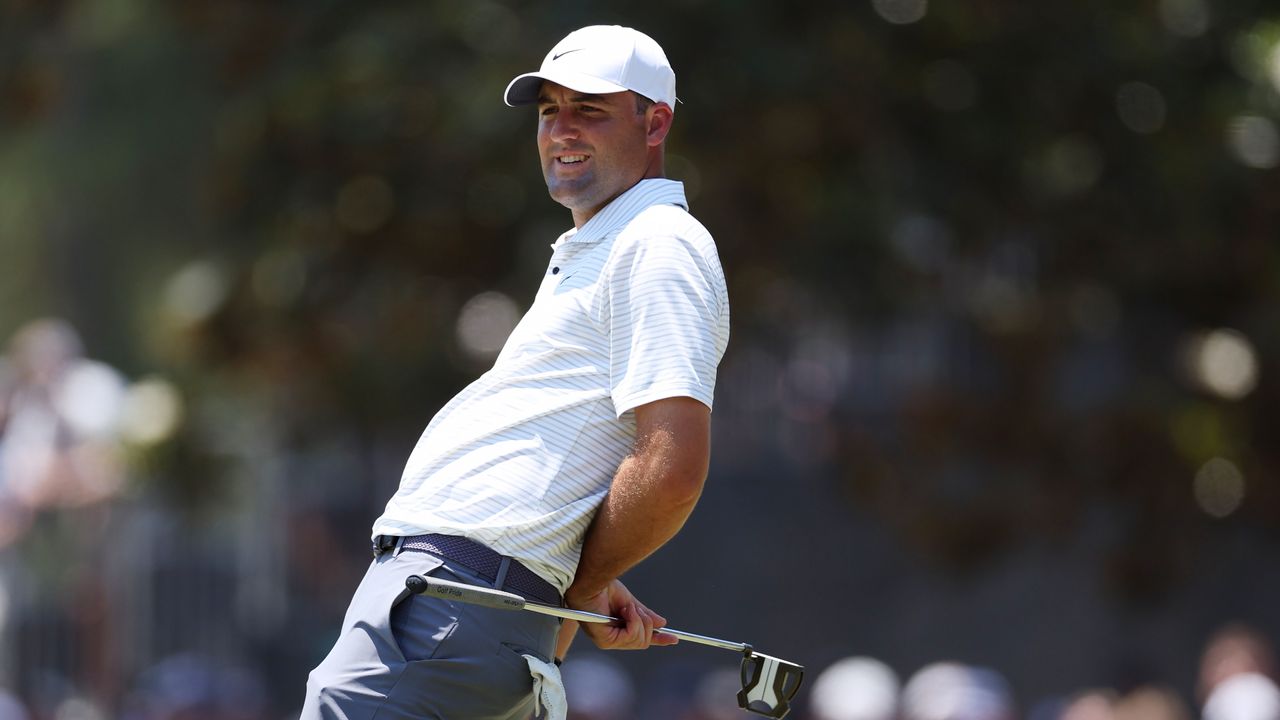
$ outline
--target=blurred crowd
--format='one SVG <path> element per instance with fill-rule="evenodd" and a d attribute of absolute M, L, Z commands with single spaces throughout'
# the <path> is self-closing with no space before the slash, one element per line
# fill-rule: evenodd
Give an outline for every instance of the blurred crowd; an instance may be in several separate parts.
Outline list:
<path fill-rule="evenodd" d="M 125 460 L 171 434 L 182 406 L 171 385 L 155 378 L 132 382 L 105 363 L 87 358 L 79 334 L 66 322 L 47 318 L 26 325 L 12 337 L 0 376 L 0 720 L 271 720 L 288 717 L 310 655 L 264 650 L 272 642 L 308 647 L 298 631 L 312 634 L 339 610 L 323 603 L 344 594 L 325 590 L 314 560 L 341 557 L 339 531 L 323 514 L 291 513 L 291 527 L 304 534 L 312 563 L 295 557 L 284 573 L 315 582 L 316 617 L 277 618 L 254 645 L 253 637 L 236 642 L 210 642 L 224 615 L 240 622 L 239 633 L 253 635 L 235 608 L 248 605 L 258 618 L 264 603 L 239 593 L 223 607 L 199 606 L 163 582 L 195 583 L 198 595 L 217 595 L 218 579 L 171 573 L 163 557 L 139 555 L 139 547 L 166 536 L 163 528 L 190 522 L 172 509 L 156 512 L 173 516 L 131 542 L 127 525 L 147 524 L 146 495 L 135 488 L 138 465 Z M 1047 698 L 1020 698 L 1001 670 L 955 662 L 932 662 L 903 679 L 886 662 L 855 655 L 809 671 L 811 679 L 794 702 L 794 717 L 821 720 L 1280 720 L 1277 668 L 1271 639 L 1245 625 L 1228 625 L 1205 642 L 1195 688 L 1177 689 L 1170 684 L 1138 683 L 1123 687 L 1090 687 Z M 614 656 L 579 647 L 563 668 L 575 720 L 729 720 L 740 716 L 735 697 L 741 682 L 737 668 L 671 665 L 643 678 Z M 165 625 L 205 627 L 163 637 Z M 198 546 L 178 552 L 183 562 L 199 558 Z M 69 556 L 42 550 L 48 545 L 74 548 Z M 132 561 L 120 561 L 110 548 L 120 547 Z M 341 572 L 329 573 L 331 583 L 349 580 Z M 357 569 L 362 561 L 347 555 L 343 563 Z"/>
<path fill-rule="evenodd" d="M 1201 656 L 1196 687 L 1183 692 L 1164 683 L 1141 682 L 1128 687 L 1090 687 L 1042 698 L 1019 697 L 1006 677 L 997 669 L 951 661 L 927 664 L 904 679 L 884 661 L 865 656 L 849 656 L 812 671 L 808 682 L 793 704 L 793 716 L 803 720 L 1127 720 L 1273 720 L 1280 718 L 1280 700 L 1273 643 L 1254 629 L 1240 624 L 1229 624 L 1207 639 Z M 588 653 L 565 662 L 564 677 L 570 700 L 570 718 L 577 720 L 633 720 L 641 717 L 680 720 L 734 720 L 745 716 L 734 701 L 741 682 L 736 671 L 729 669 L 706 672 L 684 695 L 659 687 L 637 684 L 621 664 L 606 654 Z"/>
<path fill-rule="evenodd" d="M 1277 686 L 1275 659 L 1272 642 L 1249 626 L 1234 624 L 1225 626 L 1207 640 L 1200 660 L 1197 686 L 1186 694 L 1165 683 L 1142 681 L 1126 687 L 1092 687 L 1046 698 L 1018 698 L 999 670 L 944 661 L 921 668 L 900 685 L 895 672 L 882 662 L 868 657 L 848 657 L 833 664 L 821 672 L 810 689 L 808 717 L 812 720 L 1026 720 L 1260 720 L 1280 717 L 1280 690 Z"/>

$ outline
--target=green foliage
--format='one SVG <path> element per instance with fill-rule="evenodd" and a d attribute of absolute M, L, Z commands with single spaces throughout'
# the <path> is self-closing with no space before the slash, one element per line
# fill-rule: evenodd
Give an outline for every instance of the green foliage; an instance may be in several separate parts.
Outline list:
<path fill-rule="evenodd" d="M 1263 3 L 1178 0 L 1144 3 L 710 2 L 622 3 L 606 14 L 580 2 L 179 3 L 82 1 L 70 3 L 5 3 L 0 16 L 0 336 L 42 313 L 66 316 L 85 333 L 94 352 L 135 372 L 159 371 L 182 378 L 195 406 L 229 386 L 261 395 L 284 436 L 301 441 L 353 423 L 366 432 L 410 435 L 479 367 L 455 340 L 456 313 L 472 295 L 493 288 L 527 304 L 550 242 L 569 220 L 542 192 L 529 112 L 503 107 L 501 89 L 566 31 L 591 21 L 633 23 L 663 41 L 680 77 L 671 167 L 690 187 L 695 212 L 716 234 L 730 279 L 736 327 L 727 366 L 745 349 L 765 345 L 784 361 L 827 326 L 845 336 L 879 338 L 924 321 L 967 351 L 938 350 L 939 372 L 904 388 L 887 409 L 895 439 L 829 458 L 867 501 L 940 556 L 959 546 L 984 557 L 1048 526 L 1025 520 L 1027 497 L 1077 488 L 1044 512 L 1069 525 L 1089 502 L 1143 503 L 1152 471 L 1192 473 L 1174 447 L 1186 433 L 1163 420 L 1202 400 L 1171 359 L 1186 332 L 1229 325 L 1252 337 L 1265 379 L 1280 371 L 1279 174 L 1264 131 L 1280 120 L 1280 18 Z M 1276 385 L 1270 380 L 1238 404 L 1207 399 L 1243 439 L 1232 441 L 1242 463 L 1274 475 Z M 1098 402 L 1078 404 L 1059 385 L 1074 359 L 1099 345 L 1120 359 L 1119 383 L 1091 383 Z M 860 436 L 876 418 L 848 383 L 817 421 L 841 436 Z M 177 275 L 193 265 L 216 268 L 212 304 L 195 315 L 174 309 Z M 994 476 L 975 499 L 951 502 L 938 488 L 957 464 Z M 782 410 L 776 397 L 739 422 L 764 423 Z M 200 463 L 201 449 L 183 446 L 169 471 Z M 1026 484 L 1022 492 L 1001 495 L 1001 476 Z M 1083 451 L 1098 457 L 1066 468 L 1059 462 Z M 970 529 L 1005 527 L 989 539 Z"/>

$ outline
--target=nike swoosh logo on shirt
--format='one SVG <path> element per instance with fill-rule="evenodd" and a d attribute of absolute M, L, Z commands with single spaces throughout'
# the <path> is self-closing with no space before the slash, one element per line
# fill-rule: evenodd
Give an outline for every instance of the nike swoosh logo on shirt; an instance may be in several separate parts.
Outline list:
<path fill-rule="evenodd" d="M 553 56 L 552 59 L 553 62 L 570 53 L 581 51 L 586 48 L 576 48 L 578 49 L 573 49 L 562 52 Z"/>

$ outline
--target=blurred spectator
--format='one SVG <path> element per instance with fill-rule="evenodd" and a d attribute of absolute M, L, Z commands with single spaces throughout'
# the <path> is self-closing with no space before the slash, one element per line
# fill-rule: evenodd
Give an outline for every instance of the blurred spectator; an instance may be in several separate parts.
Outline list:
<path fill-rule="evenodd" d="M 1068 702 L 1062 712 L 1060 720 L 1115 720 L 1115 708 L 1118 698 L 1113 691 L 1105 689 L 1089 689 L 1079 693 Z"/>
<path fill-rule="evenodd" d="M 1234 676 L 1248 673 L 1257 674 L 1274 679 L 1276 668 L 1274 651 L 1269 641 L 1253 628 L 1240 624 L 1230 624 L 1217 631 L 1208 641 L 1201 657 L 1198 689 L 1201 700 L 1205 700 L 1222 682 Z"/>
<path fill-rule="evenodd" d="M 1189 720 L 1189 714 L 1185 704 L 1178 694 L 1168 688 L 1150 685 L 1143 685 L 1122 696 L 1111 689 L 1093 688 L 1081 691 L 1063 702 L 1060 710 L 1041 716 L 1058 720 Z"/>
<path fill-rule="evenodd" d="M 895 672 L 883 662 L 870 657 L 849 657 L 838 661 L 820 672 L 809 693 L 811 710 L 814 720 L 893 720 L 897 713 L 900 682 Z"/>
<path fill-rule="evenodd" d="M 1239 624 L 1231 624 L 1221 629 L 1210 638 L 1201 657 L 1198 688 L 1203 705 L 1202 716 L 1207 720 L 1280 720 L 1280 691 L 1275 683 L 1276 671 L 1275 653 L 1271 644 L 1262 634 L 1250 627 Z"/>
<path fill-rule="evenodd" d="M 974 667 L 952 662 L 940 662 L 923 667 L 905 685 L 902 696 L 902 717 L 906 720 L 1010 720 L 1014 715 L 1013 697 L 1007 681 L 999 672 L 988 668 Z"/>
<path fill-rule="evenodd" d="M 119 449 L 113 435 L 123 401 L 125 384 L 119 373 L 107 365 L 83 358 L 80 337 L 68 323 L 53 318 L 31 321 L 16 332 L 11 341 L 7 371 L 0 375 L 0 505 L 3 515 L 29 519 L 30 511 L 44 507 L 80 506 L 101 500 L 119 491 L 123 478 Z M 0 545 L 13 541 L 19 531 L 0 532 Z"/>
<path fill-rule="evenodd" d="M 1182 699 L 1175 693 L 1167 688 L 1152 686 L 1143 686 L 1133 690 L 1120 698 L 1113 706 L 1113 716 L 1115 720 L 1190 720 L 1188 711 Z"/>

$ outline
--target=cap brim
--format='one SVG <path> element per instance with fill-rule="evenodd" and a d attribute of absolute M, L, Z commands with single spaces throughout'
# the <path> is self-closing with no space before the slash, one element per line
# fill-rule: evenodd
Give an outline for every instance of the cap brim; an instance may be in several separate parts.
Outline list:
<path fill-rule="evenodd" d="M 542 83 L 547 80 L 576 91 L 591 94 L 605 94 L 628 91 L 627 87 L 589 75 L 570 71 L 546 72 L 539 71 L 518 76 L 510 82 L 504 94 L 505 104 L 513 107 L 530 104 L 537 102 Z"/>

